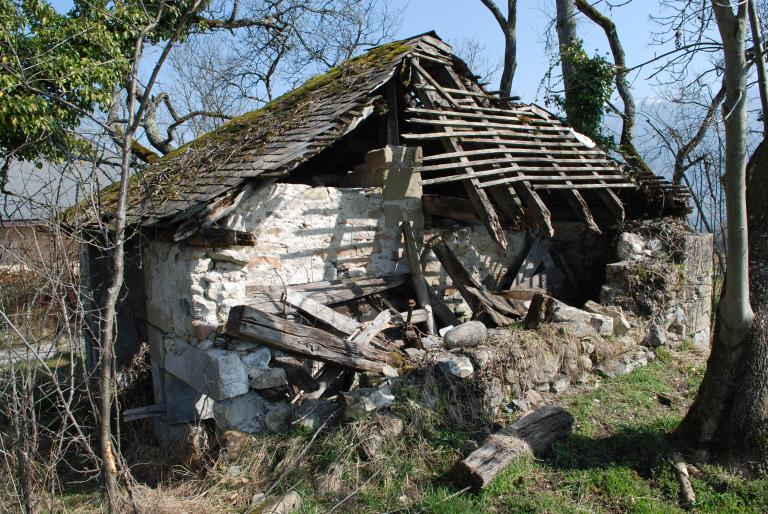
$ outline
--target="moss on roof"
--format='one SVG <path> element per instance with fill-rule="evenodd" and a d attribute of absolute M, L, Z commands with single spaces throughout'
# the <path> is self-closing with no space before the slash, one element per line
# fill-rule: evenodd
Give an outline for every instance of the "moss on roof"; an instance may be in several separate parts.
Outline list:
<path fill-rule="evenodd" d="M 258 148 L 262 148 L 277 136 L 300 125 L 313 99 L 333 95 L 348 88 L 354 80 L 366 71 L 393 65 L 411 50 L 407 39 L 376 47 L 361 55 L 350 59 L 325 73 L 310 78 L 297 88 L 282 95 L 258 109 L 235 118 L 173 151 L 141 170 L 130 179 L 128 197 L 129 211 L 139 209 L 143 203 L 150 202 L 154 208 L 168 201 L 184 199 L 186 191 L 191 191 L 200 179 L 208 179 L 212 182 L 226 178 L 216 171 L 236 157 L 239 152 L 246 149 L 251 153 Z M 97 198 L 101 212 L 109 216 L 116 210 L 120 183 L 114 183 L 101 190 Z M 67 214 L 69 219 L 80 214 L 88 214 L 92 199 L 72 208 Z"/>

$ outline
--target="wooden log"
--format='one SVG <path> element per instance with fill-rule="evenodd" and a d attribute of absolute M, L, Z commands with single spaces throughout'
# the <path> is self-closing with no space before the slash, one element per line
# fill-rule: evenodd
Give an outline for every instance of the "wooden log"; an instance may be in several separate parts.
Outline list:
<path fill-rule="evenodd" d="M 517 458 L 528 458 L 546 452 L 554 442 L 565 437 L 572 430 L 573 418 L 569 413 L 560 407 L 552 406 L 545 406 L 519 419 L 508 427 L 489 437 L 479 449 L 471 453 L 467 458 L 455 465 L 451 472 L 452 479 L 461 487 L 470 487 L 477 492 L 490 484 L 492 480 Z"/>
<path fill-rule="evenodd" d="M 401 228 L 404 238 L 406 252 L 413 284 L 419 306 L 426 310 L 428 314 L 426 325 L 428 333 L 435 334 L 436 330 L 434 321 L 429 293 L 429 287 L 424 276 L 420 260 L 413 229 L 409 221 L 406 220 L 401 223 Z"/>
<path fill-rule="evenodd" d="M 230 311 L 226 329 L 229 335 L 252 341 L 287 352 L 317 360 L 350 368 L 359 371 L 370 371 L 381 374 L 386 365 L 397 367 L 402 363 L 402 357 L 396 353 L 379 350 L 370 345 L 348 341 L 322 330 L 298 324 L 260 311 L 248 306 L 235 306 Z"/>

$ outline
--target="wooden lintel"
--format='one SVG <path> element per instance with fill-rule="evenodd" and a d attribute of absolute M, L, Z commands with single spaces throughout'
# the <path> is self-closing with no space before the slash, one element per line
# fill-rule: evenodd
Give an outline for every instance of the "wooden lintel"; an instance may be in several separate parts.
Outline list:
<path fill-rule="evenodd" d="M 234 246 L 253 246 L 257 243 L 255 235 L 249 232 L 240 231 L 213 226 L 201 227 L 189 236 L 179 242 L 190 246 L 201 247 L 208 247 L 212 248 Z"/>
<path fill-rule="evenodd" d="M 440 195 L 424 194 L 422 197 L 422 208 L 425 213 L 434 216 L 447 218 L 468 223 L 479 224 L 483 223 L 475 211 L 470 201 L 464 198 Z"/>

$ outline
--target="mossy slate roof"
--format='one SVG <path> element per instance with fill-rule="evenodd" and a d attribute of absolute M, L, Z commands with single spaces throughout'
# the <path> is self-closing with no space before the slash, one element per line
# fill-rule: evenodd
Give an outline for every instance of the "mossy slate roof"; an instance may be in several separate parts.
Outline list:
<path fill-rule="evenodd" d="M 174 224 L 198 214 L 212 201 L 240 187 L 246 182 L 260 175 L 283 176 L 342 137 L 373 111 L 374 92 L 391 78 L 401 62 L 414 52 L 425 47 L 444 50 L 449 49 L 433 32 L 374 48 L 358 57 L 353 58 L 324 74 L 311 78 L 302 85 L 256 110 L 231 120 L 220 127 L 175 150 L 131 177 L 129 187 L 127 221 L 129 225 L 151 225 L 159 222 Z M 98 202 L 100 211 L 109 219 L 116 208 L 119 183 L 101 190 Z"/>

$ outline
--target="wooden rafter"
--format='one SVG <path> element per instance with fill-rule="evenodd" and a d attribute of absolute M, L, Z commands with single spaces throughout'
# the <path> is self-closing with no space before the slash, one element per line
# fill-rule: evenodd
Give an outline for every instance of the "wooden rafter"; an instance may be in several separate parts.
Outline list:
<path fill-rule="evenodd" d="M 476 178 L 464 182 L 466 191 L 471 201 L 477 210 L 491 236 L 502 248 L 506 249 L 507 241 L 498 217 L 490 200 L 485 192 L 476 186 L 480 185 Z M 463 150 L 457 137 L 452 134 L 453 129 L 447 128 L 443 137 L 439 138 L 448 152 L 459 152 Z M 437 101 L 434 93 L 417 87 L 416 91 L 422 102 L 430 108 L 435 108 Z M 411 59 L 412 64 L 418 73 L 418 77 L 440 90 L 439 84 L 418 64 L 417 59 Z M 467 157 L 459 157 L 459 160 L 465 164 L 465 173 L 469 175 L 475 174 Z M 443 91 L 440 95 L 446 97 L 449 102 L 453 102 L 451 96 Z"/>

